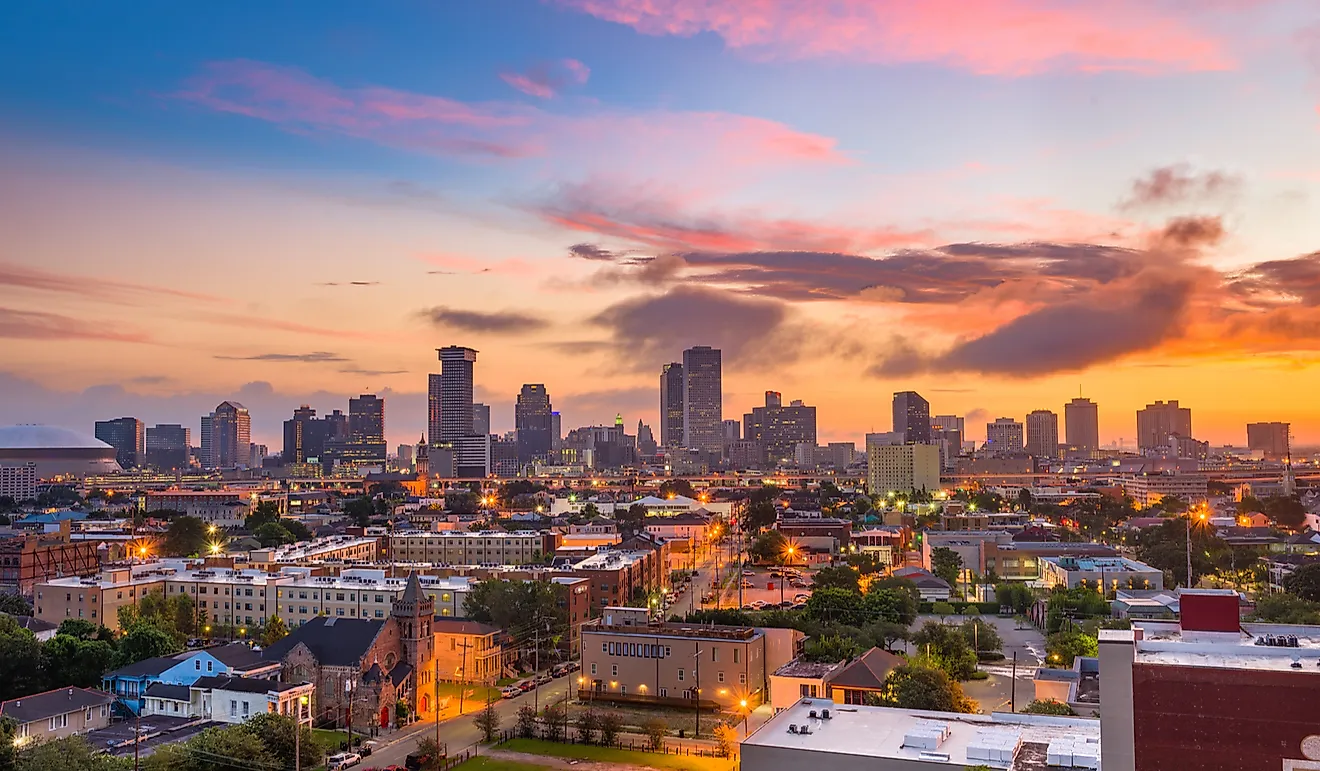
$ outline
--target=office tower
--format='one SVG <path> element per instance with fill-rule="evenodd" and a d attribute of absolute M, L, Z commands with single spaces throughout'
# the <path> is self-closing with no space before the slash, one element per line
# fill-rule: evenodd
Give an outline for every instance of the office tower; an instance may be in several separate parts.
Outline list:
<path fill-rule="evenodd" d="M 831 466 L 837 470 L 841 470 L 847 467 L 852 463 L 856 453 L 854 442 L 830 442 L 827 447 L 828 461 Z"/>
<path fill-rule="evenodd" d="M 146 455 L 144 422 L 132 417 L 122 417 L 116 419 L 95 422 L 94 432 L 95 438 L 108 444 L 116 450 L 116 460 L 121 468 L 128 469 L 144 464 Z"/>
<path fill-rule="evenodd" d="M 268 453 L 267 445 L 264 444 L 250 443 L 249 450 L 249 463 L 251 468 L 261 468 L 263 465 Z"/>
<path fill-rule="evenodd" d="M 409 444 L 399 444 L 397 447 L 396 460 L 396 466 L 400 469 L 407 470 L 414 468 L 414 459 L 415 449 L 413 445 Z"/>
<path fill-rule="evenodd" d="M 734 419 L 727 419 L 722 422 L 722 431 L 725 443 L 741 440 L 741 425 L 739 421 Z"/>
<path fill-rule="evenodd" d="M 146 455 L 148 464 L 160 470 L 182 469 L 188 467 L 190 451 L 190 429 L 177 424 L 160 424 L 146 429 L 145 434 Z"/>
<path fill-rule="evenodd" d="M 639 418 L 637 430 L 637 450 L 639 455 L 644 456 L 652 456 L 656 454 L 658 447 L 652 431 L 650 427 L 646 425 Z"/>
<path fill-rule="evenodd" d="M 662 367 L 660 382 L 660 443 L 666 447 L 676 447 L 683 445 L 684 399 L 685 382 L 682 363 L 668 363 Z"/>
<path fill-rule="evenodd" d="M 989 451 L 1000 454 L 1018 454 L 1024 451 L 1024 433 L 1022 424 L 1010 418 L 1003 417 L 987 424 L 986 437 L 986 446 Z"/>
<path fill-rule="evenodd" d="M 478 352 L 473 349 L 457 346 L 450 346 L 437 350 L 441 366 L 439 397 L 440 405 L 439 436 L 430 436 L 433 444 L 443 441 L 451 441 L 474 433 L 473 407 L 474 367 Z"/>
<path fill-rule="evenodd" d="M 1155 451 L 1165 446 L 1170 434 L 1176 434 L 1183 437 L 1193 437 L 1191 409 L 1180 407 L 1177 399 L 1167 402 L 1157 401 L 1137 411 L 1137 439 L 1139 452 Z"/>
<path fill-rule="evenodd" d="M 387 448 L 385 437 L 385 401 L 372 394 L 363 394 L 358 397 L 349 399 L 348 427 L 348 437 L 339 444 L 339 461 L 346 463 L 385 467 Z"/>
<path fill-rule="evenodd" d="M 491 410 L 489 405 L 482 403 L 473 403 L 473 425 L 472 432 L 475 434 L 491 434 Z"/>
<path fill-rule="evenodd" d="M 282 456 L 285 464 L 300 464 L 314 461 L 319 462 L 325 455 L 328 425 L 326 421 L 316 417 L 316 410 L 305 404 L 294 410 L 292 419 L 284 421 Z"/>
<path fill-rule="evenodd" d="M 522 466 L 519 456 L 519 435 L 509 434 L 503 437 L 490 437 L 490 455 L 491 473 L 497 477 L 506 478 L 517 477 Z"/>
<path fill-rule="evenodd" d="M 868 491 L 871 496 L 884 496 L 889 492 L 934 491 L 940 488 L 940 471 L 939 448 L 928 444 L 902 444 L 898 445 L 867 445 L 867 469 Z"/>
<path fill-rule="evenodd" d="M 246 468 L 250 465 L 250 416 L 246 407 L 236 401 L 225 401 L 220 404 L 211 415 L 203 419 L 203 454 L 209 457 L 211 467 L 219 469 Z M 206 446 L 209 423 L 209 453 Z"/>
<path fill-rule="evenodd" d="M 1290 424 L 1285 422 L 1267 422 L 1263 423 L 1249 423 L 1246 427 L 1248 448 L 1253 451 L 1261 451 L 1265 460 L 1277 461 L 1287 459 L 1290 454 Z"/>
<path fill-rule="evenodd" d="M 443 383 L 441 375 L 433 373 L 428 375 L 428 401 L 427 436 L 431 443 L 437 444 L 441 441 L 442 427 L 442 399 Z"/>
<path fill-rule="evenodd" d="M 557 411 L 552 411 L 550 418 L 551 432 L 551 450 L 559 450 L 562 446 L 562 425 L 561 414 Z"/>
<path fill-rule="evenodd" d="M 521 389 L 517 398 L 515 408 L 515 422 L 518 462 L 522 464 L 547 460 L 552 447 L 552 403 L 546 387 L 542 384 L 524 384 Z"/>
<path fill-rule="evenodd" d="M 721 351 L 707 346 L 696 346 L 683 352 L 683 369 L 685 385 L 683 395 L 684 417 L 683 446 L 715 454 L 722 453 L 723 446 L 722 427 L 722 368 Z"/>
<path fill-rule="evenodd" d="M 199 463 L 205 469 L 212 469 L 216 467 L 215 460 L 215 451 L 213 439 L 213 429 L 215 413 L 213 412 L 207 415 L 202 416 L 200 423 L 200 432 Z"/>
<path fill-rule="evenodd" d="M 892 408 L 893 418 L 892 431 L 902 433 L 906 444 L 931 444 L 931 423 L 929 402 L 912 390 L 893 394 Z"/>
<path fill-rule="evenodd" d="M 1035 410 L 1027 415 L 1025 423 L 1025 448 L 1028 454 L 1038 458 L 1053 458 L 1058 456 L 1058 416 L 1053 412 L 1046 410 Z"/>
<path fill-rule="evenodd" d="M 746 440 L 758 442 L 770 465 L 795 462 L 795 447 L 801 443 L 808 443 L 814 447 L 817 439 L 816 418 L 816 407 L 807 406 L 800 400 L 794 400 L 787 406 L 782 406 L 782 398 L 779 392 L 766 391 L 766 406 L 752 408 L 751 412 L 744 415 L 743 435 Z"/>
<path fill-rule="evenodd" d="M 1070 452 L 1084 458 L 1092 458 L 1100 447 L 1098 423 L 1098 406 L 1088 398 L 1075 398 L 1065 405 L 1065 442 Z"/>
<path fill-rule="evenodd" d="M 864 435 L 865 447 L 868 449 L 874 446 L 888 446 L 899 445 L 903 443 L 903 437 L 901 433 L 897 432 L 869 432 Z"/>
<path fill-rule="evenodd" d="M 958 428 L 942 428 L 938 426 L 932 426 L 932 443 L 939 447 L 941 468 L 948 470 L 956 467 L 956 459 L 961 455 L 965 434 Z"/>
<path fill-rule="evenodd" d="M 936 430 L 951 431 L 955 430 L 961 434 L 965 435 L 965 420 L 963 417 L 954 415 L 938 415 L 931 419 L 932 430 Z"/>

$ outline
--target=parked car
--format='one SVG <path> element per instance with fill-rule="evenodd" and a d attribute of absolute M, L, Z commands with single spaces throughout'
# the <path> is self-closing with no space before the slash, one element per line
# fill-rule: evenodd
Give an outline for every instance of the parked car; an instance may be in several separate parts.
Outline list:
<path fill-rule="evenodd" d="M 805 602 L 796 602 L 791 605 L 790 610 L 802 610 L 806 609 L 807 605 Z"/>
<path fill-rule="evenodd" d="M 743 570 L 742 573 L 743 576 L 754 576 L 755 572 L 751 570 Z"/>
<path fill-rule="evenodd" d="M 522 694 L 522 690 L 515 685 L 502 687 L 501 692 L 502 698 L 509 699 L 514 698 Z"/>
<path fill-rule="evenodd" d="M 743 579 L 741 583 L 742 588 L 753 588 L 754 586 L 753 582 Z"/>
<path fill-rule="evenodd" d="M 757 608 L 752 604 L 748 603 L 741 606 L 741 610 L 756 610 Z"/>
<path fill-rule="evenodd" d="M 370 756 L 378 746 L 378 742 L 372 740 L 362 741 L 358 748 L 358 752 L 363 758 Z"/>
<path fill-rule="evenodd" d="M 405 760 L 405 768 L 408 771 L 418 771 L 431 765 L 433 760 L 432 755 L 428 753 L 416 752 L 407 756 Z"/>
<path fill-rule="evenodd" d="M 361 763 L 362 758 L 359 754 L 352 752 L 345 752 L 330 756 L 327 760 L 327 767 L 328 771 L 341 771 Z"/>
<path fill-rule="evenodd" d="M 570 671 L 567 662 L 564 662 L 553 666 L 550 670 L 551 677 L 556 678 L 564 676 Z"/>
<path fill-rule="evenodd" d="M 579 662 L 575 661 L 564 662 L 568 667 L 567 671 L 571 673 L 580 670 L 581 666 Z"/>
<path fill-rule="evenodd" d="M 535 681 L 536 684 L 544 685 L 549 683 L 553 680 L 553 676 L 549 672 L 545 672 L 540 674 L 536 676 Z"/>
<path fill-rule="evenodd" d="M 535 678 L 527 678 L 514 684 L 523 692 L 527 692 L 535 688 L 536 682 Z"/>
<path fill-rule="evenodd" d="M 810 594 L 801 593 L 794 595 L 794 602 L 806 602 L 810 598 Z"/>

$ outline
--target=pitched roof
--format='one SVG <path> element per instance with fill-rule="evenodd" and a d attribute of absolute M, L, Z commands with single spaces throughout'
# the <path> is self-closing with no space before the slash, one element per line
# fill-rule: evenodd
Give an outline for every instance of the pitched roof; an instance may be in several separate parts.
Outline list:
<path fill-rule="evenodd" d="M 189 686 L 183 685 L 172 685 L 161 683 L 150 683 L 143 694 L 149 698 L 154 698 L 186 702 L 191 700 L 191 695 Z"/>
<path fill-rule="evenodd" d="M 406 662 L 400 662 L 393 667 L 388 674 L 390 681 L 396 688 L 402 684 L 412 673 L 413 669 L 412 665 Z"/>
<path fill-rule="evenodd" d="M 228 676 L 206 676 L 199 679 L 191 686 L 195 689 L 216 689 L 249 693 L 263 694 L 274 691 L 278 692 L 298 687 L 303 684 L 293 683 L 285 683 L 273 680 Z"/>
<path fill-rule="evenodd" d="M 319 616 L 293 629 L 287 636 L 261 652 L 262 659 L 268 661 L 282 661 L 297 644 L 305 644 L 322 666 L 352 666 L 359 665 L 386 622 L 381 620 L 357 619 Z"/>
<path fill-rule="evenodd" d="M 46 692 L 25 696 L 0 703 L 0 716 L 9 717 L 21 724 L 44 719 L 90 707 L 112 704 L 115 699 L 113 694 L 81 688 L 62 688 Z"/>
<path fill-rule="evenodd" d="M 421 587 L 419 575 L 414 571 L 409 573 L 404 590 L 400 599 L 404 603 L 419 603 L 425 601 L 427 597 Z"/>
<path fill-rule="evenodd" d="M 836 674 L 830 681 L 830 685 L 851 688 L 877 690 L 881 689 L 889 672 L 905 662 L 902 658 L 877 648 L 872 648 Z"/>
<path fill-rule="evenodd" d="M 470 635 L 476 635 L 481 636 L 499 633 L 501 630 L 497 627 L 473 621 L 436 617 L 432 623 L 432 631 L 436 633 Z"/>
<path fill-rule="evenodd" d="M 237 670 L 243 670 L 263 664 L 261 652 L 244 643 L 235 642 L 224 645 L 204 650 L 228 667 Z"/>
<path fill-rule="evenodd" d="M 57 630 L 59 625 L 27 615 L 15 615 L 4 613 L 2 615 L 7 615 L 14 619 L 17 625 L 34 633 L 39 633 Z"/>
<path fill-rule="evenodd" d="M 171 656 L 155 657 L 143 660 L 120 668 L 105 675 L 106 678 L 152 676 L 161 674 L 180 663 L 181 659 L 176 655 Z"/>

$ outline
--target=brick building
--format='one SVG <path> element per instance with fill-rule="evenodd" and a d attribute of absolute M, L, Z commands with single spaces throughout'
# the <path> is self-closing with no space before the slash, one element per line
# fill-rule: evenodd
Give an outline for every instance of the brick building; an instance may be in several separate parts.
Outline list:
<path fill-rule="evenodd" d="M 0 590 L 31 596 L 37 584 L 49 579 L 62 576 L 77 576 L 93 574 L 98 570 L 100 561 L 96 541 L 71 541 L 68 521 L 60 523 L 60 532 L 49 534 L 24 534 L 0 541 Z"/>

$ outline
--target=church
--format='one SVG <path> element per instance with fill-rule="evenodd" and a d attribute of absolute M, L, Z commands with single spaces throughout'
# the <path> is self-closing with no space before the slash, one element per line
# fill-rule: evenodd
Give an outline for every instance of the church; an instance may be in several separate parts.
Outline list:
<path fill-rule="evenodd" d="M 316 687 L 312 716 L 316 724 L 332 723 L 366 731 L 370 727 L 382 729 L 398 725 L 404 714 L 398 705 L 406 707 L 406 715 L 433 715 L 436 674 L 433 599 L 424 592 L 416 573 L 410 575 L 404 590 L 392 605 L 390 616 L 385 619 L 346 618 L 339 616 L 320 616 L 293 629 L 288 636 L 261 651 L 263 660 L 281 663 L 281 681 L 314 683 Z"/>

